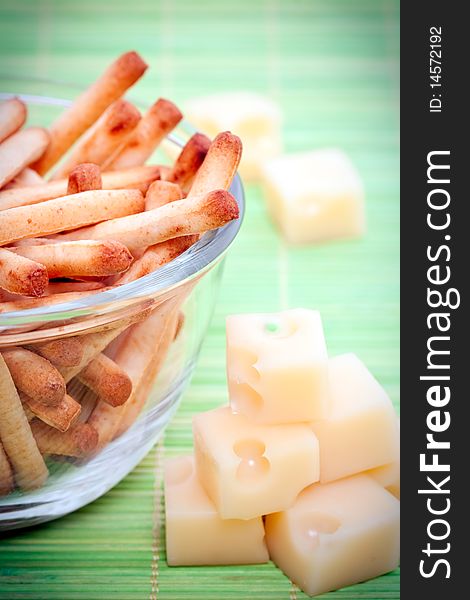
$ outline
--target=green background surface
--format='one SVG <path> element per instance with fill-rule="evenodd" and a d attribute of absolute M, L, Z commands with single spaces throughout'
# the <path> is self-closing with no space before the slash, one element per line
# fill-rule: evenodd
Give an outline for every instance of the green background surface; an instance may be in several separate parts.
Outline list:
<path fill-rule="evenodd" d="M 332 243 L 308 248 L 287 248 L 267 219 L 258 186 L 247 186 L 248 211 L 242 231 L 230 254 L 216 311 L 191 385 L 163 441 L 120 485 L 95 503 L 59 521 L 9 536 L 0 542 L 0 598 L 41 599 L 235 599 L 292 600 L 306 597 L 271 564 L 247 567 L 167 568 L 161 531 L 161 459 L 187 451 L 191 448 L 191 415 L 226 402 L 224 351 L 224 316 L 233 312 L 269 311 L 301 306 L 321 309 L 330 354 L 352 351 L 359 354 L 399 406 L 399 114 L 398 110 L 399 6 L 396 0 L 215 1 L 121 0 L 106 2 L 93 0 L 31 1 L 0 1 L 0 72 L 87 84 L 119 53 L 134 47 L 152 66 L 137 90 L 140 98 L 150 101 L 163 94 L 183 106 L 190 97 L 220 90 L 251 89 L 273 96 L 285 113 L 284 138 L 288 152 L 336 145 L 349 153 L 364 179 L 367 199 L 368 234 L 360 241 Z M 369 598 L 379 600 L 399 597 L 399 578 L 398 572 L 330 594 L 331 599 Z"/>

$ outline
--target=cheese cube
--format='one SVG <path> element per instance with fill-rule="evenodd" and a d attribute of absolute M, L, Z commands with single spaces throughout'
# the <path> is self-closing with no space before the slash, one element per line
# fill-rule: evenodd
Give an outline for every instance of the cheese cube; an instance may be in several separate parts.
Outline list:
<path fill-rule="evenodd" d="M 350 238 L 362 235 L 365 230 L 365 213 L 363 187 L 359 175 L 347 156 L 339 149 L 327 149 L 283 156 L 266 161 L 262 168 L 262 178 L 268 211 L 284 236 L 290 243 L 300 243 L 319 242 L 334 238 Z"/>
<path fill-rule="evenodd" d="M 195 454 L 198 477 L 206 492 L 215 505 L 220 516 L 224 519 L 250 519 L 289 507 L 303 488 L 319 479 L 319 451 L 318 442 L 310 427 L 305 424 L 298 424 L 278 426 L 263 426 L 254 424 L 241 415 L 232 413 L 229 407 L 224 407 L 196 415 L 193 420 Z"/>
<path fill-rule="evenodd" d="M 229 130 L 240 136 L 243 142 L 243 154 L 240 165 L 240 173 L 244 179 L 254 180 L 259 179 L 261 162 L 280 154 L 282 145 L 281 140 L 281 112 L 278 106 L 274 101 L 259 94 L 248 92 L 223 92 L 189 101 L 185 107 L 185 116 L 191 124 L 210 137 L 214 137 L 222 131 Z"/>
<path fill-rule="evenodd" d="M 166 553 L 168 565 L 207 565 L 250 564 L 267 562 L 269 558 L 264 539 L 264 529 L 261 517 L 249 520 L 222 520 L 198 481 L 195 471 L 193 456 L 185 456 L 168 461 L 165 466 Z"/>
<path fill-rule="evenodd" d="M 307 594 L 316 595 L 357 583 L 386 573 L 396 568 L 399 562 L 399 502 L 376 482 L 363 474 L 325 485 L 314 484 L 301 493 L 293 507 L 284 512 L 266 516 L 266 536 L 270 557 L 283 572 Z"/>
<path fill-rule="evenodd" d="M 282 142 L 280 132 L 274 132 L 269 134 L 256 137 L 242 137 L 243 147 L 243 151 L 239 169 L 241 175 L 244 181 L 251 182 L 259 182 L 261 179 L 262 165 L 265 160 L 279 156 L 282 151 Z"/>
<path fill-rule="evenodd" d="M 381 485 L 391 493 L 398 499 L 400 499 L 400 456 L 394 462 L 366 471 L 365 473 L 373 478 Z M 400 431 L 400 419 L 397 418 L 398 431 Z"/>
<path fill-rule="evenodd" d="M 232 411 L 241 413 L 257 423 L 276 424 L 311 421 L 325 416 L 328 408 L 329 394 L 328 388 L 327 353 L 321 319 L 319 311 L 295 309 L 273 314 L 249 314 L 229 316 L 226 321 L 227 341 L 227 370 L 228 386 Z"/>
<path fill-rule="evenodd" d="M 399 436 L 397 419 L 391 401 L 384 390 L 358 358 L 353 354 L 345 354 L 329 360 L 330 396 L 331 405 L 328 417 L 314 422 L 312 427 L 319 440 L 321 452 L 321 483 L 341 478 L 396 461 L 399 455 Z"/>
<path fill-rule="evenodd" d="M 388 491 L 398 499 L 400 499 L 400 463 L 398 459 L 392 463 L 385 465 L 366 471 L 365 473 L 374 479 Z"/>

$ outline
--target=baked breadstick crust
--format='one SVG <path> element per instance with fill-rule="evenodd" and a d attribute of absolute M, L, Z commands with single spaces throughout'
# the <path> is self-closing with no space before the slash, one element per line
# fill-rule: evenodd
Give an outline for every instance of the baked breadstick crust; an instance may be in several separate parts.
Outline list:
<path fill-rule="evenodd" d="M 1 353 L 17 389 L 36 401 L 50 407 L 55 407 L 59 406 L 65 394 L 65 383 L 63 378 L 57 369 L 47 359 L 19 346 L 14 348 L 4 349 Z"/>
<path fill-rule="evenodd" d="M 43 157 L 32 166 L 39 174 L 44 175 L 61 157 L 84 132 L 95 122 L 110 104 L 122 96 L 126 90 L 136 82 L 143 74 L 148 66 L 136 52 L 132 51 L 124 54 L 111 64 L 97 80 L 75 100 L 73 104 L 59 116 L 49 129 L 51 140 L 49 147 Z"/>
<path fill-rule="evenodd" d="M 0 103 L 0 143 L 22 127 L 26 120 L 27 114 L 27 106 L 19 98 L 15 97 Z"/>
<path fill-rule="evenodd" d="M 2 356 L 0 354 L 0 439 L 4 450 L 13 469 L 16 485 L 25 490 L 31 490 L 42 486 L 48 476 L 48 471 L 33 436 L 19 396 L 8 368 Z"/>
<path fill-rule="evenodd" d="M 65 160 L 55 171 L 52 178 L 54 180 L 66 177 L 79 163 L 93 163 L 97 165 L 102 165 L 126 139 L 134 129 L 141 118 L 140 113 L 134 105 L 123 99 L 118 99 L 108 107 L 98 120 L 74 147 Z"/>
<path fill-rule="evenodd" d="M 68 178 L 67 191 L 67 195 L 78 193 L 85 191 L 102 189 L 102 184 L 101 171 L 99 166 L 91 162 L 84 162 L 74 167 L 70 172 Z"/>
<path fill-rule="evenodd" d="M 32 187 L 24 187 L 16 189 L 8 189 L 0 190 L 0 210 L 3 210 L 36 204 L 68 195 L 68 179 L 63 179 L 46 183 Z M 152 182 L 159 178 L 161 173 L 165 171 L 163 166 L 151 165 L 145 165 L 125 170 L 102 172 L 102 189 L 138 189 L 144 194 Z"/>
<path fill-rule="evenodd" d="M 2 217 L 0 221 L 0 246 L 8 244 L 24 238 L 48 235 L 82 227 L 103 221 L 142 212 L 145 205 L 142 193 L 138 190 L 92 190 L 66 196 L 35 205 L 8 209 L 2 212 Z"/>
<path fill-rule="evenodd" d="M 0 247 L 0 287 L 13 294 L 18 294 L 27 296 L 38 297 L 42 296 L 45 292 L 49 280 L 49 276 L 46 266 L 32 259 L 17 254 L 14 249 L 8 250 Z"/>

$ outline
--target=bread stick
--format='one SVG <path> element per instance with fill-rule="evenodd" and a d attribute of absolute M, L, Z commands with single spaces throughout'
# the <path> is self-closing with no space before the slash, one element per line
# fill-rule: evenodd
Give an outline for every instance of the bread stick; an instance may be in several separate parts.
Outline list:
<path fill-rule="evenodd" d="M 64 179 L 43 184 L 39 186 L 0 190 L 0 210 L 36 204 L 67 195 L 68 184 L 68 180 Z M 101 177 L 102 181 L 102 188 L 111 190 L 116 189 L 138 189 L 145 193 L 151 183 L 160 177 L 163 167 L 161 166 L 144 165 L 139 167 L 117 171 L 103 172 Z"/>
<path fill-rule="evenodd" d="M 83 344 L 83 336 L 72 336 L 74 337 L 63 338 L 32 345 L 33 351 L 50 361 L 54 365 L 60 367 L 69 367 L 78 365 L 82 359 L 84 351 Z"/>
<path fill-rule="evenodd" d="M 102 281 L 80 281 L 72 280 L 70 281 L 56 281 L 50 282 L 45 292 L 46 296 L 52 296 L 72 292 L 78 292 L 91 291 L 95 292 L 100 290 L 103 291 L 106 286 Z"/>
<path fill-rule="evenodd" d="M 129 327 L 113 340 L 108 345 L 103 351 L 104 354 L 113 360 L 114 360 L 116 355 L 120 348 L 125 342 L 127 336 L 131 327 Z"/>
<path fill-rule="evenodd" d="M 86 423 L 88 419 L 95 407 L 98 401 L 98 398 L 95 393 L 76 378 L 74 378 L 69 384 L 70 392 L 76 397 L 80 399 L 81 411 L 79 416 L 76 422 Z"/>
<path fill-rule="evenodd" d="M 103 189 L 140 189 L 144 194 L 152 182 L 160 178 L 160 174 L 164 171 L 163 165 L 142 165 L 140 166 L 112 171 L 106 171 L 102 173 Z"/>
<path fill-rule="evenodd" d="M 174 104 L 166 99 L 160 98 L 150 108 L 144 115 L 118 152 L 113 156 L 104 164 L 104 168 L 112 170 L 134 167 L 143 164 L 151 155 L 166 135 L 171 132 L 182 118 L 182 114 Z"/>
<path fill-rule="evenodd" d="M 26 106 L 19 98 L 15 97 L 0 103 L 0 143 L 21 128 L 26 120 L 27 114 L 27 110 Z"/>
<path fill-rule="evenodd" d="M 35 186 L 42 185 L 46 182 L 44 179 L 32 169 L 26 167 L 14 178 L 7 184 L 4 187 L 5 190 L 18 188 Z"/>
<path fill-rule="evenodd" d="M 184 323 L 179 319 L 180 308 L 197 283 L 198 278 L 179 288 L 177 293 L 144 321 L 133 326 L 116 355 L 115 360 L 129 375 L 133 383 L 133 390 L 131 396 L 125 404 L 111 412 L 100 401 L 97 405 L 94 425 L 100 435 L 100 444 L 117 437 L 129 428 L 137 418 L 144 406 L 156 378 L 163 364 L 172 342 L 179 333 L 178 326 L 182 327 Z"/>
<path fill-rule="evenodd" d="M 11 293 L 37 297 L 43 295 L 48 283 L 48 273 L 46 267 L 38 262 L 20 255 L 16 254 L 15 249 L 8 250 L 0 247 L 0 287 Z"/>
<path fill-rule="evenodd" d="M 81 410 L 80 404 L 69 395 L 65 394 L 58 406 L 53 407 L 47 406 L 40 402 L 21 393 L 20 398 L 26 408 L 38 418 L 50 426 L 61 431 L 67 431 L 70 427 L 77 419 Z"/>
<path fill-rule="evenodd" d="M 132 402 L 135 394 L 144 376 L 145 371 L 157 352 L 170 318 L 175 309 L 176 299 L 172 298 L 155 309 L 149 317 L 140 323 L 133 326 L 126 338 L 126 343 L 120 349 L 114 361 L 128 374 L 132 383 L 132 393 L 125 404 L 114 407 L 100 400 L 87 421 L 97 430 L 99 438 L 98 447 L 101 448 L 111 441 L 114 437 L 126 404 Z"/>
<path fill-rule="evenodd" d="M 29 423 L 35 419 L 36 418 L 33 412 L 29 410 L 29 409 L 24 403 L 23 405 L 23 409 Z M 20 400 L 23 402 L 23 399 Z"/>
<path fill-rule="evenodd" d="M 160 180 L 157 180 L 150 185 L 145 196 L 145 210 L 148 211 L 170 203 L 177 200 L 181 200 L 183 196 L 182 190 L 178 184 Z"/>
<path fill-rule="evenodd" d="M 148 248 L 140 259 L 136 260 L 131 267 L 117 282 L 120 285 L 131 282 L 152 272 L 171 261 L 181 254 L 197 241 L 198 236 L 184 236 L 179 238 L 175 238 Z M 107 345 L 104 351 L 106 355 L 114 360 L 121 347 L 125 344 L 127 338 L 132 328 L 128 328 L 121 333 Z"/>
<path fill-rule="evenodd" d="M 0 289 L 0 304 L 6 302 L 13 301 L 17 299 L 18 299 L 18 295 L 12 294 L 1 288 Z"/>
<path fill-rule="evenodd" d="M 53 243 L 57 243 L 54 238 L 40 237 L 35 237 L 31 238 L 23 238 L 25 239 L 15 241 L 12 245 L 12 247 L 32 246 L 49 245 Z M 7 248 L 11 251 L 11 246 Z"/>
<path fill-rule="evenodd" d="M 127 374 L 112 360 L 100 352 L 76 377 L 84 384 L 96 393 L 101 400 L 113 406 L 119 406 L 125 403 L 129 397 L 132 390 L 132 383 Z"/>
<path fill-rule="evenodd" d="M 13 477 L 13 473 L 7 456 L 0 440 L 0 497 L 6 495 L 12 491 L 14 486 Z"/>
<path fill-rule="evenodd" d="M 144 199 L 142 193 L 138 190 L 92 190 L 47 201 L 37 205 L 9 209 L 3 212 L 0 221 L 0 246 L 28 237 L 34 237 L 47 235 L 81 227 L 108 219 L 112 219 L 140 212 L 144 209 Z"/>
<path fill-rule="evenodd" d="M 65 160 L 54 173 L 52 179 L 56 180 L 67 176 L 76 166 L 82 163 L 93 163 L 100 166 L 104 164 L 107 160 L 127 138 L 134 129 L 141 118 L 140 113 L 134 105 L 123 99 L 119 99 L 110 105 L 94 125 L 79 141 Z"/>
<path fill-rule="evenodd" d="M 24 348 L 17 347 L 2 350 L 2 355 L 17 389 L 36 401 L 51 407 L 57 407 L 65 394 L 65 383 L 61 374 L 47 359 Z"/>
<path fill-rule="evenodd" d="M 11 252 L 31 260 L 39 262 L 47 268 L 47 272 L 50 278 L 71 278 L 79 276 L 107 276 L 126 271 L 133 261 L 133 257 L 125 246 L 118 242 L 111 240 L 107 241 L 90 241 L 60 242 L 55 244 L 47 245 L 12 248 Z"/>
<path fill-rule="evenodd" d="M 192 236 L 183 236 L 178 238 L 174 238 L 147 248 L 143 255 L 133 263 L 127 272 L 116 281 L 117 284 L 122 285 L 131 282 L 152 272 L 171 261 L 184 252 L 197 241 L 198 236 L 194 235 Z"/>
<path fill-rule="evenodd" d="M 174 340 L 176 340 L 179 336 L 184 326 L 185 320 L 185 316 L 184 314 L 181 310 L 178 312 L 176 325 L 175 327 Z"/>
<path fill-rule="evenodd" d="M 49 133 L 44 129 L 36 127 L 32 127 L 21 130 L 9 137 L 0 144 L 0 188 L 10 181 L 24 169 L 43 154 L 49 142 Z"/>
<path fill-rule="evenodd" d="M 59 370 L 67 383 L 74 377 L 80 373 L 93 359 L 105 349 L 107 345 L 134 322 L 145 318 L 146 311 L 119 322 L 115 327 L 104 331 L 100 331 L 82 336 L 83 350 L 83 354 L 81 360 L 77 365 L 70 367 L 60 367 Z"/>
<path fill-rule="evenodd" d="M 96 292 L 94 290 L 88 291 L 63 293 L 32 299 L 34 298 L 22 298 L 18 300 L 5 302 L 0 303 L 0 314 L 15 311 L 25 310 L 37 308 L 43 308 L 47 306 L 52 306 L 56 304 L 74 301 L 87 297 Z M 100 291 L 104 291 L 110 288 L 104 288 Z"/>
<path fill-rule="evenodd" d="M 195 177 L 188 195 L 190 197 L 208 193 L 210 190 L 219 189 L 228 189 L 230 186 L 240 161 L 242 150 L 242 145 L 240 139 L 229 132 L 223 132 L 216 136 L 211 144 L 207 154 Z"/>
<path fill-rule="evenodd" d="M 70 171 L 68 179 L 67 190 L 67 195 L 78 193 L 85 191 L 102 189 L 102 181 L 100 169 L 98 165 L 90 162 L 86 162 L 77 165 Z"/>
<path fill-rule="evenodd" d="M 84 385 L 77 379 L 72 379 L 72 383 L 76 383 L 81 386 L 82 392 L 80 398 L 80 404 L 82 408 L 80 415 L 77 420 L 77 423 L 86 423 L 88 420 L 91 414 L 95 409 L 96 403 L 98 402 L 98 398 L 96 394 Z"/>
<path fill-rule="evenodd" d="M 167 181 L 177 183 L 184 192 L 188 192 L 195 175 L 202 164 L 208 152 L 211 142 L 207 136 L 201 133 L 196 133 L 186 143 L 169 172 L 164 179 Z"/>
<path fill-rule="evenodd" d="M 237 202 L 230 193 L 224 190 L 216 190 L 203 195 L 176 201 L 145 213 L 133 215 L 108 221 L 92 227 L 87 227 L 64 235 L 61 239 L 68 240 L 99 239 L 103 240 L 112 239 L 119 241 L 129 248 L 131 252 L 136 249 L 153 245 L 172 238 L 188 235 L 204 233 L 209 230 L 217 228 L 238 217 L 239 213 Z"/>
<path fill-rule="evenodd" d="M 16 484 L 23 489 L 28 490 L 39 487 L 47 480 L 48 470 L 38 449 L 20 399 L 9 371 L 2 356 L 0 356 L 0 439 L 5 452 L 13 469 Z"/>
<path fill-rule="evenodd" d="M 83 93 L 75 100 L 73 104 L 60 115 L 50 128 L 51 143 L 44 156 L 34 164 L 33 168 L 41 175 L 45 174 L 86 130 L 95 122 L 109 105 L 123 95 L 125 91 L 137 81 L 147 69 L 147 65 L 136 52 L 127 52 L 114 61 L 98 79 Z"/>
<path fill-rule="evenodd" d="M 93 452 L 97 445 L 98 441 L 98 435 L 92 426 L 86 423 L 75 423 L 65 432 L 58 431 L 37 419 L 35 419 L 30 423 L 32 432 L 40 452 L 44 455 L 59 455 L 75 457 L 82 457 Z"/>
<path fill-rule="evenodd" d="M 112 324 L 106 324 L 92 333 L 54 340 L 40 344 L 31 344 L 32 348 L 39 353 L 43 352 L 57 368 L 67 383 L 81 371 L 119 335 L 131 325 L 146 318 L 150 311 L 142 306 L 139 312 Z M 63 294 L 63 296 L 74 296 L 74 294 Z"/>
<path fill-rule="evenodd" d="M 149 361 L 141 375 L 139 383 L 137 384 L 135 392 L 122 407 L 122 411 L 116 427 L 113 434 L 113 439 L 124 433 L 135 421 L 141 412 L 148 398 L 150 391 L 168 353 L 170 347 L 174 339 L 178 320 L 177 311 L 173 311 L 167 318 L 158 346 L 151 360 Z M 119 362 L 126 359 L 122 355 L 118 357 Z M 132 344 L 132 339 L 128 340 L 129 346 Z"/>

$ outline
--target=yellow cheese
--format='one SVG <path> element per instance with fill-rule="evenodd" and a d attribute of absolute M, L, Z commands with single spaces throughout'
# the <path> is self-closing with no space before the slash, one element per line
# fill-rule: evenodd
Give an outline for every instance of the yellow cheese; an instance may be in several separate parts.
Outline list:
<path fill-rule="evenodd" d="M 275 424 L 312 421 L 325 416 L 328 409 L 329 394 L 328 389 L 328 359 L 321 319 L 318 310 L 294 309 L 279 313 L 234 315 L 227 318 L 226 326 L 227 336 L 227 374 L 230 399 L 232 410 L 240 413 L 257 423 Z"/>
<path fill-rule="evenodd" d="M 384 574 L 396 568 L 399 562 L 399 501 L 370 477 L 361 475 L 326 484 L 314 484 L 301 493 L 293 507 L 284 512 L 268 515 L 265 522 L 266 536 L 270 556 L 277 566 L 303 590 L 309 595 L 317 595 Z"/>
<path fill-rule="evenodd" d="M 185 105 L 185 116 L 190 123 L 210 137 L 214 137 L 222 131 L 229 130 L 241 137 L 243 144 L 243 153 L 240 168 L 240 173 L 244 179 L 255 180 L 259 178 L 261 161 L 280 155 L 282 145 L 281 140 L 281 112 L 277 104 L 272 100 L 262 95 L 250 92 L 222 92 L 213 95 L 197 98 L 190 101 Z"/>
<path fill-rule="evenodd" d="M 300 491 L 309 484 L 319 480 L 319 451 L 318 442 L 310 427 L 305 424 L 298 424 L 271 426 L 256 425 L 239 414 L 233 414 L 228 406 L 196 415 L 193 420 L 194 444 L 198 478 L 223 519 L 250 519 L 273 512 L 283 510 L 291 505 Z"/>
<path fill-rule="evenodd" d="M 321 453 L 321 483 L 327 482 L 380 466 L 395 462 L 399 455 L 399 435 L 397 419 L 391 402 L 385 391 L 358 358 L 353 354 L 345 354 L 329 360 L 330 394 L 330 412 L 328 417 L 314 422 L 312 427 L 319 440 Z"/>
<path fill-rule="evenodd" d="M 269 560 L 267 549 L 265 543 L 262 517 L 248 520 L 222 520 L 201 486 L 195 473 L 193 456 L 184 456 L 168 461 L 165 466 L 165 500 L 166 522 L 166 541 L 167 561 L 169 565 L 219 565 L 263 563 Z"/>
<path fill-rule="evenodd" d="M 365 216 L 363 186 L 358 173 L 347 156 L 341 151 L 334 148 L 316 151 L 287 155 L 267 160 L 262 167 L 262 179 L 268 211 L 284 236 L 290 243 L 301 243 L 318 242 L 334 238 L 350 238 L 362 235 L 365 230 Z"/>
<path fill-rule="evenodd" d="M 374 479 L 399 500 L 400 498 L 400 463 L 398 459 L 395 462 L 366 471 L 365 473 Z"/>
<path fill-rule="evenodd" d="M 400 499 L 400 456 L 393 462 L 367 471 L 364 473 L 372 477 L 381 485 L 391 493 L 398 499 Z M 400 431 L 400 419 L 397 418 L 398 431 Z"/>

